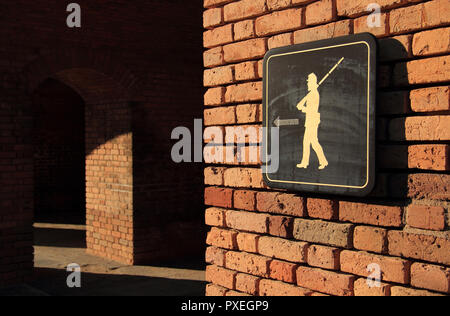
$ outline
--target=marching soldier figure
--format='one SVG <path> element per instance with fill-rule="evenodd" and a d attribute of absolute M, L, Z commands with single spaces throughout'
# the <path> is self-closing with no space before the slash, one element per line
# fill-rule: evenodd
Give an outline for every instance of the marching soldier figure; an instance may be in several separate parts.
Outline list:
<path fill-rule="evenodd" d="M 297 168 L 301 168 L 305 169 L 308 168 L 310 160 L 310 152 L 312 147 L 318 156 L 320 167 L 319 165 L 319 170 L 323 170 L 328 166 L 328 162 L 325 156 L 323 149 L 318 140 L 318 129 L 321 121 L 321 117 L 319 111 L 320 97 L 318 89 L 319 85 L 317 81 L 317 76 L 312 72 L 308 77 L 308 94 L 297 106 L 298 110 L 306 114 L 305 131 L 303 143 L 303 158 L 301 163 L 297 165 Z"/>

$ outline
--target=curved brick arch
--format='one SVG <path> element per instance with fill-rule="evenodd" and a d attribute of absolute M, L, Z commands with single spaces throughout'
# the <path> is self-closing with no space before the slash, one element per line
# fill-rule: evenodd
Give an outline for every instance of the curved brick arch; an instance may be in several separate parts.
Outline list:
<path fill-rule="evenodd" d="M 63 50 L 49 53 L 41 56 L 25 68 L 23 79 L 25 83 L 27 97 L 31 97 L 46 79 L 51 78 L 58 80 L 77 92 L 85 102 L 85 152 L 86 176 L 85 180 L 86 196 L 86 244 L 88 253 L 128 264 L 134 264 L 133 191 L 133 152 L 132 109 L 130 105 L 135 95 L 138 80 L 132 73 L 119 63 L 120 58 L 107 53 L 100 55 L 90 50 Z"/>
<path fill-rule="evenodd" d="M 123 94 L 123 97 L 129 99 L 135 98 L 137 93 L 140 89 L 138 87 L 140 82 L 136 76 L 126 67 L 122 64 L 123 62 L 121 57 L 111 52 L 106 52 L 102 49 L 102 54 L 98 54 L 92 49 L 77 48 L 75 49 L 66 49 L 54 50 L 41 55 L 24 69 L 23 78 L 26 83 L 26 88 L 29 93 L 33 91 L 47 78 L 57 76 L 59 73 L 75 69 L 86 69 L 97 72 L 108 78 L 118 86 Z M 79 91 L 80 87 L 75 86 L 74 89 Z M 65 83 L 71 85 L 71 83 L 66 81 Z M 61 80 L 63 78 L 57 77 Z"/>

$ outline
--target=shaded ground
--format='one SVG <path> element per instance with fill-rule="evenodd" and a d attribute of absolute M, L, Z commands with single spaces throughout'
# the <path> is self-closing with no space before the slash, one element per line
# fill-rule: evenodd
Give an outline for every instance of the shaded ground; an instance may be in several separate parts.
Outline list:
<path fill-rule="evenodd" d="M 35 224 L 35 279 L 27 284 L 8 288 L 0 289 L 0 295 L 32 295 L 81 296 L 85 295 L 140 296 L 203 296 L 205 292 L 205 281 L 204 267 L 201 259 L 196 262 L 189 261 L 177 262 L 160 266 L 125 266 L 115 262 L 95 257 L 85 253 L 85 231 L 83 226 L 79 225 Z M 66 266 L 72 263 L 77 263 L 82 269 L 81 281 L 83 287 L 74 289 L 67 287 L 66 280 L 70 272 L 66 272 Z"/>

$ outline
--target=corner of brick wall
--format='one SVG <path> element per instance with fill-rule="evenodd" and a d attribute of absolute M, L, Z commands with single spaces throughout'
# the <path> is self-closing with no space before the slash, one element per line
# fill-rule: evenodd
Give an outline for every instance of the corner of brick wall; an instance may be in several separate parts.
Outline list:
<path fill-rule="evenodd" d="M 205 133 L 220 130 L 227 136 L 228 126 L 261 126 L 262 59 L 267 50 L 276 47 L 371 31 L 379 40 L 380 55 L 377 126 L 378 156 L 377 189 L 368 199 L 345 199 L 271 190 L 264 186 L 259 164 L 254 162 L 225 164 L 206 158 L 205 185 L 206 224 L 211 227 L 207 239 L 207 295 L 282 295 L 307 296 L 327 294 L 348 296 L 371 295 L 391 296 L 408 295 L 448 295 L 450 291 L 450 235 L 448 217 L 450 194 L 449 154 L 450 138 L 450 43 L 450 2 L 443 0 L 419 1 L 382 1 L 381 28 L 367 28 L 367 5 L 375 1 L 331 0 L 311 1 L 297 0 L 204 0 L 204 85 L 207 89 L 204 98 Z M 369 274 L 367 266 L 377 263 L 382 269 L 382 287 L 369 288 L 366 281 Z"/>

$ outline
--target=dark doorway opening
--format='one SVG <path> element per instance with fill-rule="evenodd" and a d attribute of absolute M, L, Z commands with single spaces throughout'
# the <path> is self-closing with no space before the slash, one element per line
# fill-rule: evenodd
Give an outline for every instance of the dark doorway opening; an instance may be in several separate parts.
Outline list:
<path fill-rule="evenodd" d="M 73 224 L 84 225 L 86 217 L 85 180 L 85 104 L 83 100 L 73 89 L 54 79 L 46 79 L 35 91 L 33 95 L 34 123 L 33 141 L 34 147 L 34 181 L 35 221 L 42 223 Z"/>

